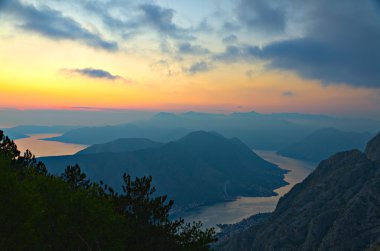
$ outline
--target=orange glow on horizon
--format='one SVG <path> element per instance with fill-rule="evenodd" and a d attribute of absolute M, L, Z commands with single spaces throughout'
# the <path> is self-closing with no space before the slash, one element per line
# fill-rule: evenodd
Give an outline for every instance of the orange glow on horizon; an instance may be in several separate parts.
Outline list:
<path fill-rule="evenodd" d="M 159 110 L 186 111 L 191 110 L 213 112 L 254 111 L 267 113 L 278 112 L 336 113 L 353 111 L 360 112 L 375 106 L 368 97 L 374 94 L 370 89 L 356 89 L 342 85 L 324 86 L 318 81 L 305 80 L 292 73 L 264 70 L 262 65 L 239 63 L 228 65 L 216 65 L 216 70 L 190 75 L 174 62 L 171 62 L 171 74 L 166 73 L 167 69 L 154 66 L 151 62 L 157 62 L 162 55 L 154 54 L 149 56 L 122 52 L 118 53 L 100 52 L 69 42 L 58 43 L 34 36 L 20 36 L 0 41 L 0 53 L 3 59 L 0 63 L 0 84 L 2 96 L 0 107 L 22 109 L 62 109 L 66 110 L 85 109 L 93 110 L 112 109 L 125 109 L 159 111 Z M 104 69 L 125 79 L 112 80 L 91 78 L 77 74 L 67 74 L 61 69 L 80 69 L 89 67 Z M 251 69 L 255 69 L 250 77 L 246 72 Z M 286 91 L 292 94 L 286 96 Z"/>

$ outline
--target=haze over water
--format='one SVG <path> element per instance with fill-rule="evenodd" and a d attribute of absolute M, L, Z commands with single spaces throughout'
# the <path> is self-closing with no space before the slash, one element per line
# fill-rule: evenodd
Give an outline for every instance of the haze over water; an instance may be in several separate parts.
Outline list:
<path fill-rule="evenodd" d="M 54 141 L 42 140 L 45 139 L 59 136 L 62 134 L 31 134 L 29 138 L 26 138 L 14 140 L 17 146 L 21 153 L 25 152 L 28 148 L 36 157 L 50 156 L 67 155 L 71 155 L 87 147 L 86 145 L 73 144 L 65 143 Z"/>
<path fill-rule="evenodd" d="M 205 227 L 216 227 L 217 224 L 232 224 L 240 221 L 245 218 L 258 213 L 270 212 L 274 210 L 280 197 L 287 193 L 294 185 L 300 182 L 316 167 L 315 163 L 306 162 L 281 156 L 272 151 L 254 150 L 259 156 L 268 161 L 275 164 L 284 169 L 289 170 L 289 173 L 285 174 L 285 180 L 290 184 L 275 190 L 278 196 L 266 197 L 241 197 L 234 201 L 216 204 L 211 206 L 206 206 L 176 214 L 172 217 L 181 217 L 190 222 L 195 221 L 202 221 Z M 87 147 L 86 145 L 72 144 L 64 143 L 60 142 L 43 140 L 44 139 L 58 136 L 61 134 L 31 134 L 29 138 L 19 139 L 15 141 L 20 151 L 23 152 L 27 149 L 31 150 L 37 157 L 47 156 L 70 155 L 75 153 Z"/>
<path fill-rule="evenodd" d="M 294 185 L 302 181 L 316 166 L 316 164 L 285 157 L 279 155 L 272 151 L 268 151 L 254 150 L 258 155 L 264 159 L 277 165 L 282 168 L 291 171 L 285 175 L 285 180 L 290 184 L 274 191 L 279 195 L 270 197 L 241 197 L 234 201 L 216 204 L 215 205 L 202 207 L 176 215 L 176 217 L 181 217 L 190 222 L 195 221 L 202 221 L 205 228 L 212 227 L 216 227 L 217 224 L 231 224 L 236 223 L 254 214 L 274 211 L 275 208 L 280 197 L 287 193 Z"/>

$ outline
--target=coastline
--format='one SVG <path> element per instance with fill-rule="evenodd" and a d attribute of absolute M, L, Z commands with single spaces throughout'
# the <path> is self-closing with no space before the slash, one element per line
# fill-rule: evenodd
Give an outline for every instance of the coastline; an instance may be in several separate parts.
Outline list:
<path fill-rule="evenodd" d="M 212 205 L 201 206 L 193 209 L 178 213 L 174 216 L 184 218 L 187 222 L 198 221 L 202 221 L 204 224 L 204 228 L 215 227 L 217 231 L 221 231 L 217 224 L 235 224 L 256 214 L 263 213 L 271 213 L 275 208 L 279 199 L 292 188 L 295 184 L 300 182 L 316 167 L 316 163 L 312 163 L 281 156 L 274 151 L 270 151 L 254 150 L 258 155 L 266 160 L 279 166 L 280 168 L 288 170 L 283 179 L 290 184 L 281 187 L 274 190 L 277 194 L 276 196 L 262 197 L 249 197 L 241 196 L 232 201 L 219 203 Z"/>

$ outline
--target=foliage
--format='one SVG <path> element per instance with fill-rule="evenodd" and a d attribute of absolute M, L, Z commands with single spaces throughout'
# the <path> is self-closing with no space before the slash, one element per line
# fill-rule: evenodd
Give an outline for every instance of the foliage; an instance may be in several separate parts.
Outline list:
<path fill-rule="evenodd" d="M 73 165 L 75 166 L 67 166 L 67 167 L 61 177 L 67 183 L 74 189 L 80 188 L 84 188 L 85 189 L 89 187 L 90 183 L 90 181 L 86 179 L 86 174 L 81 172 L 80 166 L 77 164 Z"/>
<path fill-rule="evenodd" d="M 94 183 L 89 181 L 78 165 L 68 166 L 62 176 L 58 177 L 49 175 L 44 164 L 37 161 L 34 155 L 28 150 L 22 156 L 14 142 L 7 137 L 0 130 L 0 246 L 6 250 L 176 250 L 209 250 L 208 244 L 214 240 L 214 229 L 201 230 L 201 223 L 188 224 L 182 219 L 171 221 L 169 217 L 169 212 L 173 204 L 171 200 L 167 202 L 167 196 L 154 196 L 155 188 L 151 186 L 153 177 L 144 177 L 133 179 L 128 175 L 123 175 L 124 185 L 122 194 L 115 193 L 113 189 L 102 183 Z"/>

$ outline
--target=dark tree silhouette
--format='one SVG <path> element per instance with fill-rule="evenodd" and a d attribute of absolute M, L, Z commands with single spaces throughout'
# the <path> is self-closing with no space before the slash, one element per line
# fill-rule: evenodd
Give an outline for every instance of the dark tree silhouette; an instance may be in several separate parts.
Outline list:
<path fill-rule="evenodd" d="M 124 184 L 123 193 L 119 194 L 102 182 L 90 182 L 77 164 L 73 166 L 68 166 L 63 174 L 59 177 L 48 174 L 45 165 L 37 161 L 34 155 L 28 150 L 21 156 L 15 143 L 7 137 L 0 131 L 0 248 L 6 250 L 158 250 L 182 250 L 193 251 L 209 250 L 208 244 L 214 240 L 214 229 L 201 230 L 201 223 L 185 223 L 183 219 L 173 221 L 169 219 L 169 212 L 173 204 L 172 200 L 167 201 L 167 196 L 153 196 L 156 190 L 152 185 L 152 177 L 146 177 L 131 179 L 130 175 L 123 174 Z"/>
<path fill-rule="evenodd" d="M 77 164 L 73 165 L 75 166 L 67 166 L 62 175 L 61 178 L 73 188 L 75 189 L 80 188 L 88 188 L 90 184 L 90 181 L 86 179 L 86 174 L 82 172 L 80 166 Z"/>

